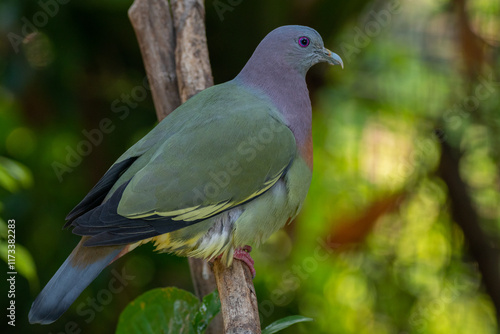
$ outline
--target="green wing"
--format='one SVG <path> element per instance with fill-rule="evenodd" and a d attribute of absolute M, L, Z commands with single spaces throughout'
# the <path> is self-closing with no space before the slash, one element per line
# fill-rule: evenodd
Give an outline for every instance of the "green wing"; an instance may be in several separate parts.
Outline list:
<path fill-rule="evenodd" d="M 133 158 L 133 162 L 123 170 L 107 195 L 104 203 L 75 218 L 71 225 L 75 226 L 74 233 L 93 236 L 87 245 L 101 245 L 130 242 L 175 230 L 208 218 L 257 197 L 273 186 L 282 176 L 295 158 L 297 153 L 295 138 L 284 122 L 281 115 L 270 102 L 261 98 L 237 84 L 229 82 L 203 91 L 177 109 L 163 121 L 149 134 L 125 153 L 114 166 L 122 165 Z"/>
<path fill-rule="evenodd" d="M 204 219 L 259 196 L 277 182 L 296 155 L 295 140 L 293 134 L 267 102 L 256 98 L 250 94 L 234 88 L 236 95 L 212 100 L 210 107 L 194 112 L 207 113 L 201 122 L 196 121 L 188 123 L 179 131 L 167 139 L 156 149 L 149 162 L 134 175 L 124 191 L 117 210 L 118 214 L 131 219 L 154 217 L 169 217 L 173 220 L 191 221 Z M 178 111 L 188 113 L 185 109 Z M 238 101 L 237 107 L 233 101 Z"/>

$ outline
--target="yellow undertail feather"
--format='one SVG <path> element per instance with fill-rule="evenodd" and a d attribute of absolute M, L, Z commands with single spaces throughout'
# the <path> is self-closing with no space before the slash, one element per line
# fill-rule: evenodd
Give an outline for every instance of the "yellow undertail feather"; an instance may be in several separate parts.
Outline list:
<path fill-rule="evenodd" d="M 155 247 L 155 251 L 163 253 L 173 253 L 179 256 L 199 258 L 207 260 L 212 260 L 221 255 L 222 255 L 221 261 L 228 266 L 232 264 L 234 249 L 232 241 L 232 236 L 227 235 L 227 233 L 219 234 L 214 234 L 210 236 L 206 234 L 200 234 L 189 239 L 176 238 L 174 233 L 167 233 L 140 241 L 132 246 L 134 248 L 140 245 L 152 242 Z"/>

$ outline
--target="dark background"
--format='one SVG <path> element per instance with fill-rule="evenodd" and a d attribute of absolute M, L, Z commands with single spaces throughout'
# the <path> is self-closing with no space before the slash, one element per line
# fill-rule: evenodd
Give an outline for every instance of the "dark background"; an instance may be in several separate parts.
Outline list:
<path fill-rule="evenodd" d="M 500 4 L 497 0 L 381 1 L 303 1 L 206 1 L 207 38 L 215 83 L 233 79 L 266 33 L 283 24 L 301 24 L 313 27 L 322 35 L 326 46 L 344 59 L 345 69 L 320 64 L 311 69 L 307 78 L 313 104 L 315 159 L 314 177 L 309 196 L 297 221 L 253 252 L 257 273 L 255 281 L 263 325 L 287 315 L 299 314 L 315 318 L 314 322 L 297 325 L 282 333 L 496 333 L 500 303 L 498 243 L 500 235 L 499 76 Z M 36 1 L 4 0 L 0 3 L 0 196 L 2 258 L 6 258 L 6 220 L 16 219 L 16 329 L 2 323 L 11 333 L 66 333 L 72 321 L 85 333 L 113 333 L 121 310 L 134 298 L 155 287 L 173 286 L 193 290 L 186 259 L 164 254 L 153 254 L 151 245 L 143 246 L 110 267 L 136 277 L 90 319 L 91 311 L 79 316 L 77 309 L 92 310 L 87 301 L 106 288 L 112 276 L 107 268 L 59 321 L 49 326 L 29 325 L 26 318 L 32 301 L 80 239 L 62 228 L 64 218 L 116 159 L 155 125 L 156 118 L 150 94 L 133 102 L 126 117 L 113 111 L 112 104 L 143 85 L 145 73 L 135 35 L 126 15 L 131 1 L 71 1 L 54 8 L 55 0 L 41 3 L 52 3 L 49 13 Z M 95 133 L 103 119 L 110 119 L 111 127 L 89 147 L 83 131 Z M 68 152 L 80 150 L 80 158 L 68 158 Z M 25 30 L 26 21 L 36 25 L 37 31 Z M 221 3 L 232 10 L 217 13 Z M 1 298 L 8 304 L 6 285 Z"/>

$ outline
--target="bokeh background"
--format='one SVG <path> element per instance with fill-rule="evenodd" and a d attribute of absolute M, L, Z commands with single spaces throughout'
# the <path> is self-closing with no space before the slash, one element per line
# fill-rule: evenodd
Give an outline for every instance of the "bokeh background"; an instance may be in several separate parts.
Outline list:
<path fill-rule="evenodd" d="M 313 182 L 301 216 L 253 253 L 257 272 L 255 282 L 263 325 L 288 315 L 298 314 L 315 318 L 314 322 L 297 325 L 282 333 L 375 333 L 379 334 L 498 333 L 500 298 L 500 150 L 500 2 L 496 0 L 459 0 L 329 1 L 210 0 L 205 3 L 208 42 L 215 83 L 220 83 L 235 77 L 264 35 L 279 25 L 301 24 L 313 27 L 322 34 L 326 46 L 344 58 L 345 69 L 317 64 L 307 76 L 313 105 L 315 162 Z M 95 307 L 90 302 L 111 280 L 110 268 L 100 275 L 58 322 L 48 326 L 30 326 L 26 319 L 32 301 L 80 239 L 62 228 L 65 215 L 79 202 L 120 154 L 157 124 L 151 95 L 137 95 L 144 83 L 145 73 L 136 39 L 126 14 L 132 1 L 114 0 L 41 0 L 1 0 L 0 9 L 0 197 L 2 259 L 6 258 L 6 220 L 15 218 L 17 243 L 16 328 L 8 327 L 4 316 L 0 327 L 15 333 L 113 333 L 121 310 L 139 294 L 156 287 L 174 286 L 193 291 L 186 259 L 152 253 L 152 246 L 143 246 L 111 266 L 134 277 L 123 290 Z M 86 134 L 98 129 L 103 119 L 109 119 L 113 127 L 88 146 Z M 2 283 L 2 303 L 7 307 L 7 286 Z M 113 106 L 126 106 L 127 112 L 117 112 Z M 2 272 L 7 272 L 5 261 L 1 262 Z"/>

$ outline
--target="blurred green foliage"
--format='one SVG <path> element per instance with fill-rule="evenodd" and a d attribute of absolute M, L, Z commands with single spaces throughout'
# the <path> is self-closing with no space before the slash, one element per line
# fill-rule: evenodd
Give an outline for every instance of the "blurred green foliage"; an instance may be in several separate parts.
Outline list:
<path fill-rule="evenodd" d="M 461 32 L 456 7 L 461 1 L 306 1 L 242 1 L 220 16 L 213 1 L 206 1 L 207 34 L 215 83 L 229 80 L 239 71 L 265 33 L 283 24 L 304 24 L 316 28 L 324 37 L 325 45 L 344 59 L 345 70 L 319 65 L 312 69 L 307 78 L 313 103 L 315 162 L 313 182 L 301 215 L 296 221 L 253 252 L 257 271 L 255 283 L 263 325 L 292 314 L 315 318 L 314 322 L 295 325 L 282 333 L 395 333 L 430 334 L 453 333 L 498 333 L 494 304 L 484 289 L 475 259 L 470 256 L 464 234 L 450 216 L 450 199 L 446 185 L 436 172 L 442 148 L 433 131 L 438 128 L 445 133 L 445 141 L 461 151 L 460 170 L 481 220 L 481 227 L 496 243 L 500 238 L 500 141 L 499 54 L 500 2 L 493 0 L 465 1 L 469 28 L 484 42 L 475 54 L 472 47 L 461 48 Z M 5 37 L 0 42 L 0 157 L 0 198 L 3 221 L 16 219 L 17 248 L 23 245 L 33 255 L 41 285 L 47 282 L 80 239 L 61 229 L 66 214 L 77 204 L 119 155 L 152 128 L 157 121 L 150 96 L 129 106 L 124 99 L 144 83 L 145 74 L 138 46 L 126 12 L 132 2 L 114 1 L 74 1 L 58 5 L 57 12 L 38 27 L 38 33 L 23 35 L 22 28 L 43 10 L 37 1 L 4 0 L 0 5 L 0 30 L 3 36 L 22 36 L 19 45 Z M 34 268 L 26 270 L 29 281 L 17 276 L 17 333 L 65 332 L 110 333 L 116 327 L 119 315 L 129 302 L 149 289 L 171 286 L 192 290 L 187 260 L 164 254 L 152 254 L 152 246 L 142 246 L 113 265 L 135 277 L 123 290 L 101 305 L 87 303 L 109 283 L 109 269 L 101 274 L 60 320 L 49 326 L 30 326 L 26 318 L 36 292 L 28 289 L 36 279 Z M 344 227 L 360 234 L 354 242 L 347 242 L 334 231 L 351 221 L 366 222 L 363 226 Z M 391 208 L 376 216 L 368 209 L 398 193 L 402 196 Z M 89 136 L 101 127 L 103 118 L 112 122 L 100 136 Z M 18 266 L 31 267 L 29 257 L 18 257 Z M 127 106 L 128 113 L 116 113 L 112 105 Z"/>
<path fill-rule="evenodd" d="M 16 242 L 16 237 L 15 230 L 10 229 L 9 225 L 15 226 L 15 222 L 10 220 L 6 221 L 0 216 L 0 258 L 7 264 L 11 263 L 14 256 L 15 260 L 15 270 L 7 270 L 17 272 L 28 280 L 32 292 L 37 290 L 39 286 L 35 263 L 29 251 L 22 245 Z M 16 193 L 17 191 L 31 187 L 33 182 L 33 178 L 31 173 L 27 167 L 13 160 L 0 156 L 0 187 L 11 193 Z M 0 200 L 0 212 L 3 212 L 3 204 Z"/>
<path fill-rule="evenodd" d="M 209 323 L 217 314 L 220 310 L 220 301 L 217 291 L 205 296 L 201 302 L 196 296 L 187 291 L 171 287 L 166 288 L 160 288 L 151 290 L 143 294 L 130 303 L 124 310 L 120 317 L 116 332 L 117 334 L 138 333 L 192 334 L 203 334 Z"/>

